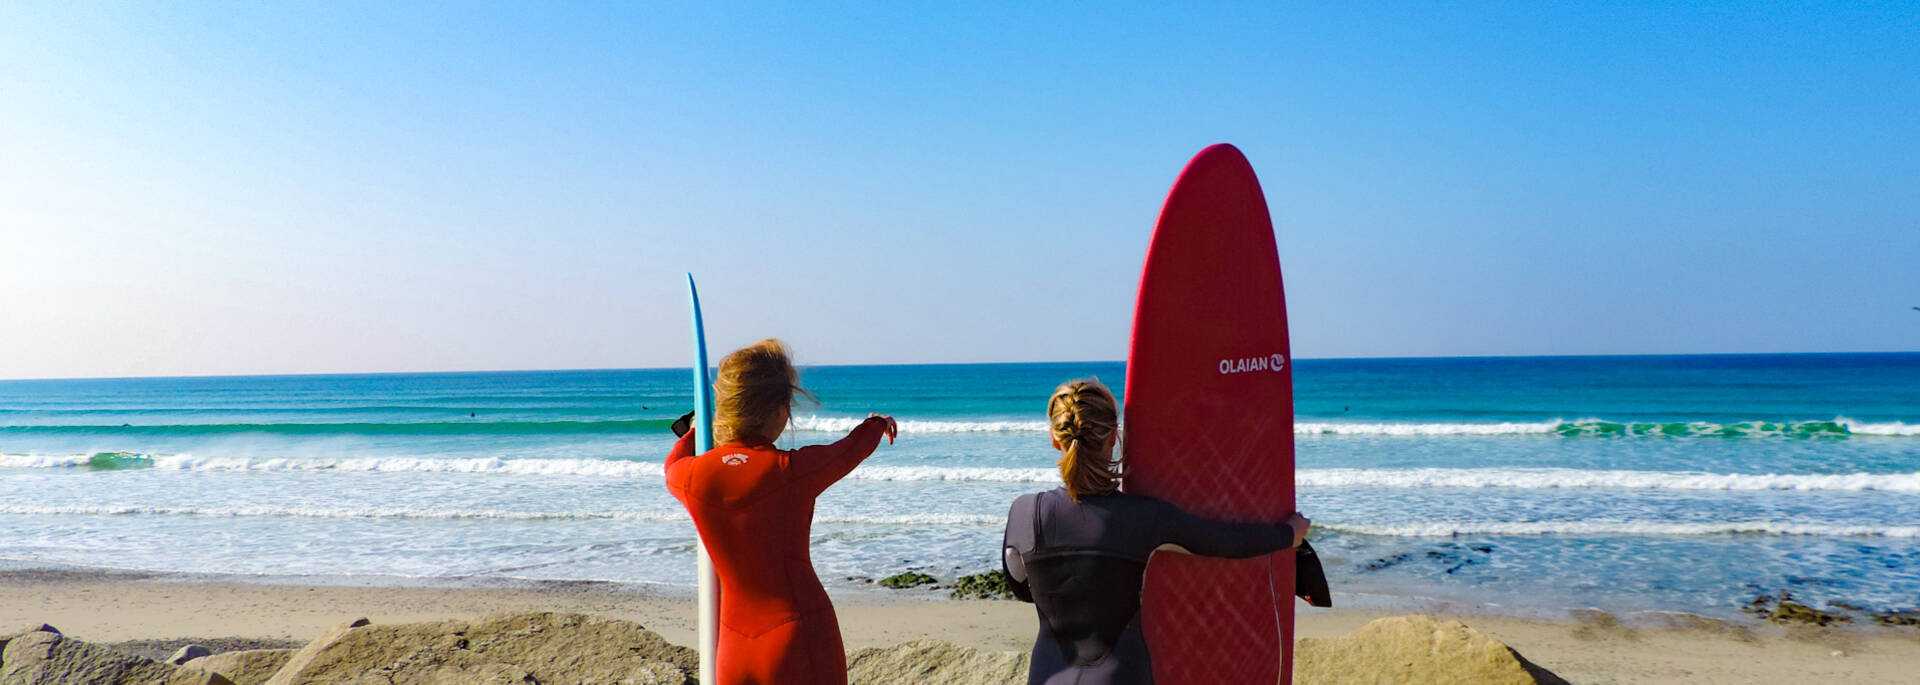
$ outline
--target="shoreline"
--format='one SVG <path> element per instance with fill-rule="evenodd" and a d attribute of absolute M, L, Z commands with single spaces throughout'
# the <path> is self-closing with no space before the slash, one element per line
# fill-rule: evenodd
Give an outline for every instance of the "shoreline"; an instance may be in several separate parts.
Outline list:
<path fill-rule="evenodd" d="M 617 583 L 546 581 L 472 583 L 466 586 L 330 585 L 98 571 L 43 569 L 0 571 L 0 626 L 47 623 L 78 639 L 104 643 L 169 643 L 226 639 L 303 641 L 347 620 L 364 617 L 378 624 L 473 618 L 500 611 L 578 612 L 637 622 L 676 644 L 691 645 L 695 638 L 693 597 Z M 1603 612 L 1571 612 L 1561 619 L 1525 618 L 1458 611 L 1459 607 L 1434 606 L 1422 611 L 1378 607 L 1319 610 L 1302 607 L 1296 620 L 1296 638 L 1338 637 L 1380 617 L 1421 612 L 1463 622 L 1504 642 L 1533 661 L 1574 683 L 1692 683 L 1904 682 L 1920 659 L 1920 628 L 1775 626 L 1756 621 L 1727 621 L 1681 614 L 1664 617 L 1644 613 L 1622 619 Z M 878 591 L 835 594 L 836 607 L 849 650 L 931 638 L 974 649 L 1021 652 L 1030 648 L 1036 625 L 1030 604 L 1003 600 L 948 600 L 925 593 Z"/>

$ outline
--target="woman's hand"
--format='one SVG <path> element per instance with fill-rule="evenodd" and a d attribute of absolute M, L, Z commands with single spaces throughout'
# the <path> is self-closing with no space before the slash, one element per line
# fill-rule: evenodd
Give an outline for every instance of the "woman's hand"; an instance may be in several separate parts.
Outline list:
<path fill-rule="evenodd" d="M 1305 539 L 1310 528 L 1311 524 L 1310 520 L 1297 512 L 1289 516 L 1285 523 L 1293 529 L 1293 547 L 1299 547 Z"/>
<path fill-rule="evenodd" d="M 885 434 L 888 439 L 888 443 L 892 445 L 898 433 L 897 425 L 892 416 L 874 413 L 870 413 L 867 420 L 880 419 L 884 421 L 885 429 Z"/>

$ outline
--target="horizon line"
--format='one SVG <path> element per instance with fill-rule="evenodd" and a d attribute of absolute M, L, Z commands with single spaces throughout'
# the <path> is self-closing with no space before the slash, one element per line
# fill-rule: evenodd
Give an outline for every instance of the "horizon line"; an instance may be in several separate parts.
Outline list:
<path fill-rule="evenodd" d="M 268 372 L 246 373 L 170 375 L 92 376 L 0 378 L 0 383 L 43 381 L 82 381 L 241 378 L 446 375 L 501 373 L 548 373 L 682 370 L 691 367 L 671 366 L 643 367 L 506 368 L 415 371 Z M 1880 351 L 1806 352 L 1635 353 L 1617 354 L 1541 354 L 1314 357 L 1293 357 L 1294 361 L 1415 361 L 1438 360 L 1628 358 L 1667 357 L 1729 357 L 1887 355 L 1920 354 L 1920 350 L 1884 350 Z M 906 362 L 811 364 L 797 365 L 799 369 L 916 366 L 982 366 L 1036 364 L 1125 364 L 1125 359 L 1111 360 L 1048 360 L 960 362 Z"/>

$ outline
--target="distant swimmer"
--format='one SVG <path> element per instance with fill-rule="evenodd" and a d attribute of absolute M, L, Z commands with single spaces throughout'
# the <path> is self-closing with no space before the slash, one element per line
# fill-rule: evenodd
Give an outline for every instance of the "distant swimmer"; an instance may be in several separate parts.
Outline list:
<path fill-rule="evenodd" d="M 470 412 L 470 418 L 477 417 L 477 413 L 473 412 Z"/>

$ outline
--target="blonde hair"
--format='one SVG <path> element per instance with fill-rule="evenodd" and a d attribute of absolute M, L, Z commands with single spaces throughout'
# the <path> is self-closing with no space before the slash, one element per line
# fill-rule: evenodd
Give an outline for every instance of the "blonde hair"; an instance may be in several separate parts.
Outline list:
<path fill-rule="evenodd" d="M 814 397 L 799 385 L 797 371 L 791 363 L 787 346 L 777 339 L 766 339 L 730 353 L 720 361 L 715 384 L 714 441 L 718 444 L 749 438 L 766 438 L 774 432 L 771 424 L 781 419 L 781 409 L 790 410 L 796 394 Z"/>
<path fill-rule="evenodd" d="M 1058 465 L 1068 494 L 1075 502 L 1088 495 L 1104 495 L 1117 490 L 1121 476 L 1120 464 L 1107 443 L 1119 428 L 1118 404 L 1110 390 L 1096 379 L 1079 379 L 1064 383 L 1056 388 L 1048 403 L 1049 430 L 1063 453 Z"/>

